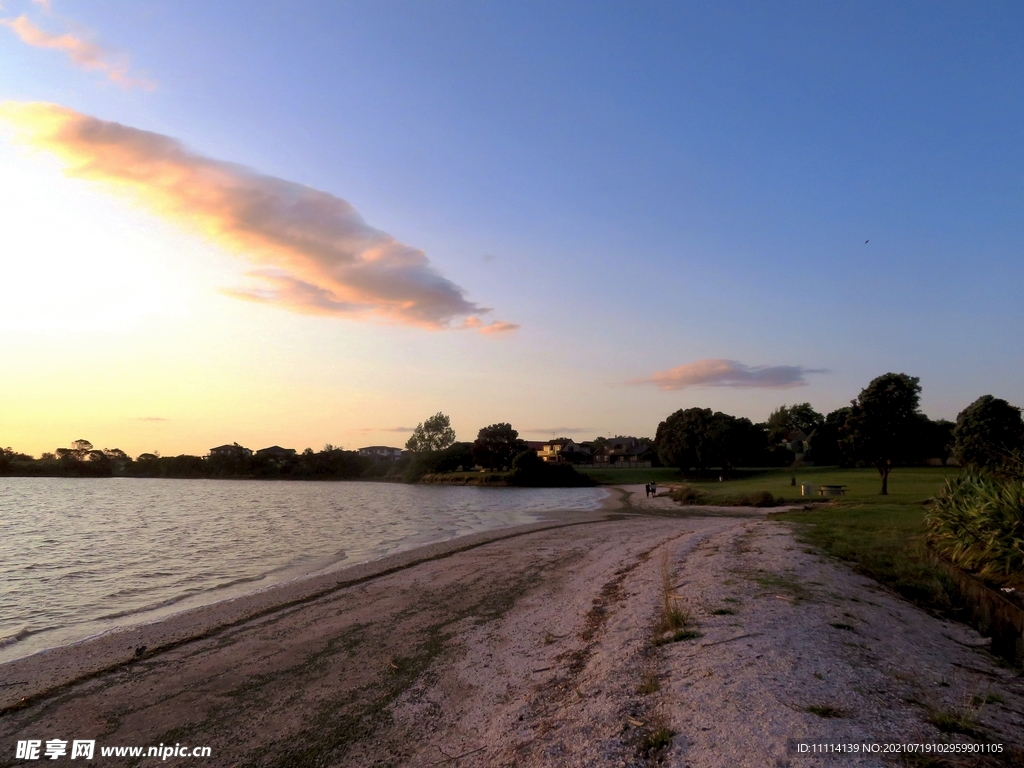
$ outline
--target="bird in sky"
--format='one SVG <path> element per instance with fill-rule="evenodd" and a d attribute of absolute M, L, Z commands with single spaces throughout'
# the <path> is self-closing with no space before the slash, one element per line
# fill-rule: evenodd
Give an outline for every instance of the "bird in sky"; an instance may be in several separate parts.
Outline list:
<path fill-rule="evenodd" d="M 870 240 L 865 240 L 865 244 L 867 244 L 869 241 Z"/>

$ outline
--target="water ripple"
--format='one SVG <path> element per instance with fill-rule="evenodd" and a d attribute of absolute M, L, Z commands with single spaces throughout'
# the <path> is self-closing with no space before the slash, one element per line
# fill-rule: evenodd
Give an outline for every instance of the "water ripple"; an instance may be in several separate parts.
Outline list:
<path fill-rule="evenodd" d="M 596 509 L 606 492 L 596 489 L 505 489 L 416 486 L 370 483 L 32 478 L 4 478 L 0 492 L 0 662 L 56 645 L 75 641 L 119 626 L 258 589 L 301 575 L 361 562 L 413 547 L 480 531 L 531 522 L 545 511 Z"/>

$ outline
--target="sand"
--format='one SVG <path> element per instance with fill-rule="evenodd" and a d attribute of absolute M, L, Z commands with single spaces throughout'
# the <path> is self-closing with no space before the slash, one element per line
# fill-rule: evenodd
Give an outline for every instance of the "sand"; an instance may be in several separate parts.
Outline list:
<path fill-rule="evenodd" d="M 786 766 L 903 764 L 880 755 L 801 755 L 799 743 L 1000 743 L 1019 750 L 1024 739 L 1024 678 L 996 663 L 975 631 L 928 615 L 831 559 L 803 550 L 786 524 L 766 519 L 764 509 L 681 509 L 667 498 L 645 499 L 642 486 L 625 488 L 602 514 L 564 514 L 548 522 L 457 540 L 214 606 L 0 666 L 0 765 L 12 764 L 17 739 L 96 739 L 99 746 L 177 744 L 211 747 L 211 758 L 169 761 L 222 766 Z M 685 639 L 658 644 L 666 577 L 672 600 L 690 616 Z M 942 732 L 932 721 L 973 731 L 975 736 Z M 1010 764 L 999 759 L 967 758 L 963 765 Z M 151 763 L 100 757 L 99 765 Z"/>

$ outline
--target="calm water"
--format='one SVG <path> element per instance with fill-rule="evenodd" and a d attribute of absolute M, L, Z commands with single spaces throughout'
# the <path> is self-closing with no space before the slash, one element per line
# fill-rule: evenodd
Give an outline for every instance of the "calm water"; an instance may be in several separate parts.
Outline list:
<path fill-rule="evenodd" d="M 597 508 L 607 493 L 598 489 L 505 489 L 360 483 L 105 479 L 0 478 L 0 662 L 85 638 L 118 626 L 149 620 L 199 604 L 209 603 L 302 576 L 371 560 L 392 553 L 470 533 L 532 522 L 553 510 L 589 510 Z"/>

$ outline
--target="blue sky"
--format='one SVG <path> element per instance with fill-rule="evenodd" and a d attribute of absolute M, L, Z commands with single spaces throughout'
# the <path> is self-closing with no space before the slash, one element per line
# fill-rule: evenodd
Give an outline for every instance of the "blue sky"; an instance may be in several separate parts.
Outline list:
<path fill-rule="evenodd" d="M 135 249 L 118 263 L 142 270 L 128 293 L 153 280 L 183 285 L 166 315 L 127 314 L 119 327 L 88 331 L 72 324 L 80 375 L 93 382 L 134 354 L 142 328 L 179 362 L 173 387 L 161 357 L 138 364 L 130 398 L 113 381 L 56 416 L 0 417 L 0 428 L 38 452 L 83 436 L 141 450 L 194 451 L 231 439 L 292 444 L 405 442 L 394 430 L 444 409 L 464 439 L 488 422 L 509 420 L 523 431 L 561 428 L 652 435 L 659 420 L 677 408 L 702 405 L 761 420 L 777 405 L 808 400 L 824 412 L 844 404 L 875 376 L 892 370 L 922 377 L 924 411 L 947 419 L 983 393 L 1024 404 L 1021 349 L 1022 200 L 1024 9 L 1017 4 L 863 3 L 570 4 L 334 3 L 62 2 L 6 2 L 5 17 L 26 16 L 37 28 L 90 41 L 149 87 L 114 82 L 100 69 L 83 69 L 58 50 L 27 45 L 9 28 L 0 29 L 0 100 L 53 103 L 85 115 L 172 137 L 203 157 L 237 164 L 347 200 L 369 225 L 426 254 L 431 268 L 516 331 L 491 336 L 360 318 L 296 314 L 285 307 L 240 302 L 215 291 L 237 271 L 239 259 L 154 212 L 141 211 L 7 139 L 0 160 L 42 181 L 35 205 L 52 227 L 105 220 L 75 237 L 100 244 L 118 225 L 129 228 Z M 707 359 L 830 371 L 803 375 L 806 387 L 695 386 L 666 390 L 632 382 Z M 2 349 L 15 372 L 3 385 L 11 396 L 44 388 L 68 353 L 67 336 L 26 324 L 22 347 Z M 54 260 L 59 243 L 39 244 L 24 231 L 0 259 Z M 253 387 L 251 409 L 224 406 L 239 387 Z M 38 277 L 16 289 L 23 297 L 46 292 Z M 56 194 L 76 202 L 44 211 Z"/>

